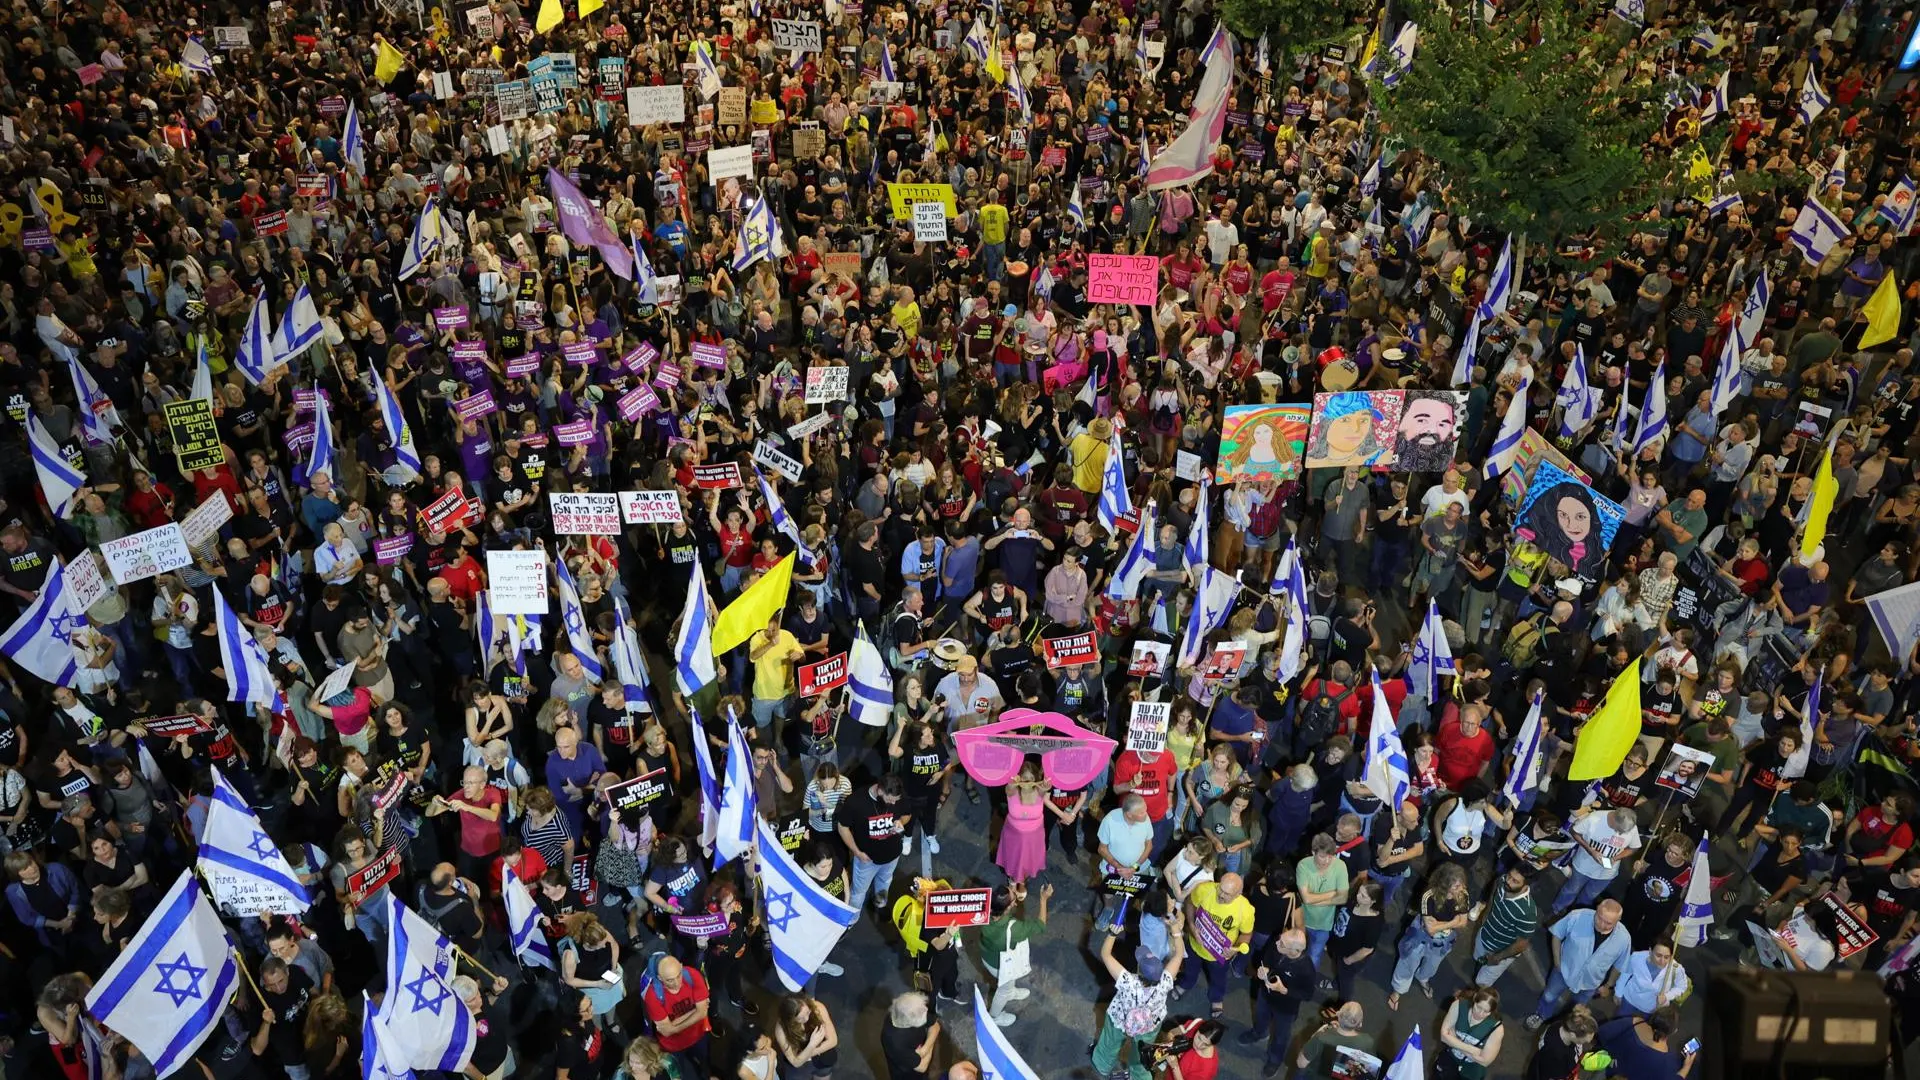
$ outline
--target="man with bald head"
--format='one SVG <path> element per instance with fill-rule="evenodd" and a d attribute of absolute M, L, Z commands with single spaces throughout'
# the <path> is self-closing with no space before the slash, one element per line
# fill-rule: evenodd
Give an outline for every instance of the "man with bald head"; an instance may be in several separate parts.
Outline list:
<path fill-rule="evenodd" d="M 1273 1070 L 1283 1065 L 1299 1010 L 1312 999 L 1318 982 L 1315 968 L 1307 954 L 1307 937 L 1302 929 L 1288 929 L 1271 939 L 1257 960 L 1253 973 L 1256 989 L 1253 1024 L 1236 1039 L 1242 1046 L 1253 1046 L 1265 1038 L 1267 1042 L 1264 1070 Z"/>
<path fill-rule="evenodd" d="M 684 1077 L 710 1077 L 711 1050 L 710 993 L 708 983 L 699 971 L 685 968 L 679 960 L 668 954 L 662 957 L 656 967 L 657 983 L 641 994 L 644 1013 L 654 1026 L 657 1040 L 663 1049 L 679 1057 Z"/>
<path fill-rule="evenodd" d="M 1252 903 L 1244 895 L 1244 883 L 1239 873 L 1225 872 L 1217 881 L 1200 883 L 1187 898 L 1188 933 L 1186 939 L 1191 956 L 1180 972 L 1175 998 L 1187 992 L 1197 981 L 1201 967 L 1206 970 L 1210 1003 L 1216 1012 L 1222 1007 L 1230 974 L 1229 967 L 1235 958 L 1248 952 L 1255 914 Z"/>
<path fill-rule="evenodd" d="M 1611 997 L 1612 986 L 1624 968 L 1632 950 L 1630 934 L 1619 924 L 1623 909 L 1617 901 L 1604 898 L 1595 908 L 1573 910 L 1562 917 L 1549 929 L 1554 962 L 1542 995 L 1524 1024 L 1530 1030 L 1538 1030 L 1548 1017 L 1557 1014 L 1570 996 L 1575 1003 L 1585 1003 L 1594 996 Z"/>

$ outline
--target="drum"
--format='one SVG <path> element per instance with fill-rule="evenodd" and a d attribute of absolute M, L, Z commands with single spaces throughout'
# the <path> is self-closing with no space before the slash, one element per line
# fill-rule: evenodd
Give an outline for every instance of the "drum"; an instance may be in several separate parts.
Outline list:
<path fill-rule="evenodd" d="M 932 664 L 944 671 L 953 671 L 961 658 L 967 655 L 965 643 L 953 638 L 941 638 L 932 649 Z"/>
<path fill-rule="evenodd" d="M 1360 372 L 1358 365 L 1351 358 L 1341 358 L 1329 364 L 1321 373 L 1321 385 L 1323 390 L 1329 392 L 1339 392 L 1352 389 L 1359 380 Z"/>

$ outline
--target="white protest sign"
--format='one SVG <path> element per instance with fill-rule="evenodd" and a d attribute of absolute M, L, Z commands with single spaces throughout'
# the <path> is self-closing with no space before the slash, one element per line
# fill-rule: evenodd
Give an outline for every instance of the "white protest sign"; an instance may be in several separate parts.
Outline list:
<path fill-rule="evenodd" d="M 625 491 L 618 493 L 622 522 L 629 524 L 674 524 L 683 521 L 680 498 L 677 491 Z"/>
<path fill-rule="evenodd" d="M 103 577 L 98 560 L 90 548 L 81 552 L 65 566 L 64 579 L 72 611 L 83 613 L 110 592 L 111 587 Z"/>
<path fill-rule="evenodd" d="M 446 71 L 437 71 L 432 74 L 433 93 L 437 100 L 447 100 L 453 98 L 456 92 L 453 78 L 451 73 Z"/>
<path fill-rule="evenodd" d="M 548 594 L 548 559 L 545 550 L 507 550 L 487 552 L 487 568 L 491 609 L 496 614 L 522 614 L 545 615 L 549 609 Z"/>
<path fill-rule="evenodd" d="M 100 548 L 110 574 L 117 584 L 127 584 L 191 565 L 192 557 L 180 524 L 169 523 L 159 527 L 106 542 Z"/>
<path fill-rule="evenodd" d="M 802 441 L 831 424 L 835 417 L 835 413 L 828 410 L 810 416 L 801 422 L 788 428 L 787 435 L 791 440 Z"/>
<path fill-rule="evenodd" d="M 1176 450 L 1176 467 L 1175 472 L 1177 478 L 1197 482 L 1201 477 L 1201 458 L 1198 454 L 1182 450 Z"/>
<path fill-rule="evenodd" d="M 1165 749 L 1171 709 L 1171 704 L 1162 702 L 1137 701 L 1132 704 L 1125 749 L 1140 752 L 1159 752 Z"/>
<path fill-rule="evenodd" d="M 944 242 L 948 240 L 948 224 L 943 204 L 936 199 L 913 203 L 913 219 L 914 239 L 918 242 Z"/>
<path fill-rule="evenodd" d="M 663 86 L 629 86 L 626 90 L 626 105 L 629 126 L 643 126 L 655 124 L 682 124 L 685 119 L 685 91 L 682 83 Z"/>
<path fill-rule="evenodd" d="M 828 403 L 843 400 L 847 397 L 851 369 L 843 366 L 808 367 L 804 395 L 804 404 Z"/>
<path fill-rule="evenodd" d="M 511 149 L 511 138 L 509 130 L 504 124 L 496 124 L 488 127 L 486 134 L 489 152 L 497 156 L 505 156 Z"/>
<path fill-rule="evenodd" d="M 233 517 L 232 507 L 225 494 L 216 491 L 184 518 L 179 524 L 185 543 L 191 548 L 200 548 L 209 544 L 217 537 L 219 529 Z"/>
<path fill-rule="evenodd" d="M 250 36 L 248 28 L 243 26 L 214 26 L 214 39 L 215 47 L 222 50 L 243 49 L 250 47 Z"/>
<path fill-rule="evenodd" d="M 752 145 L 709 149 L 707 158 L 711 181 L 717 185 L 721 180 L 736 177 L 751 179 L 753 175 Z"/>
<path fill-rule="evenodd" d="M 800 480 L 803 467 L 802 463 L 763 440 L 755 443 L 752 458 L 755 462 L 770 468 L 779 473 L 790 483 L 796 483 Z"/>
<path fill-rule="evenodd" d="M 771 19 L 775 50 L 781 52 L 796 50 L 819 52 L 823 47 L 822 26 L 816 22 L 780 19 Z"/>
<path fill-rule="evenodd" d="M 203 859 L 198 864 L 216 904 L 233 915 L 244 917 L 255 917 L 263 914 L 296 915 L 304 914 L 308 908 L 288 892 L 252 875 L 226 870 L 216 863 Z"/>
<path fill-rule="evenodd" d="M 313 699 L 323 702 L 330 702 L 336 697 L 349 691 L 355 665 L 351 663 L 346 663 L 335 669 L 320 684 L 313 695 Z"/>
<path fill-rule="evenodd" d="M 553 532 L 558 535 L 617 535 L 620 531 L 619 496 L 611 493 L 553 492 L 549 496 Z"/>

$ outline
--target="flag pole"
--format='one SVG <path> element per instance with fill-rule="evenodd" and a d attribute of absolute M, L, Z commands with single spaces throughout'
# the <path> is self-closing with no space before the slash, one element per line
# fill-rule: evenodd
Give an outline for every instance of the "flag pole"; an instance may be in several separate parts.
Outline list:
<path fill-rule="evenodd" d="M 498 980 L 500 976 L 496 975 L 458 945 L 452 945 L 451 949 L 459 958 L 478 970 L 492 980 Z"/>
<path fill-rule="evenodd" d="M 266 1008 L 264 996 L 254 978 L 250 972 L 244 959 L 237 948 L 229 948 L 238 969 L 256 998 Z"/>

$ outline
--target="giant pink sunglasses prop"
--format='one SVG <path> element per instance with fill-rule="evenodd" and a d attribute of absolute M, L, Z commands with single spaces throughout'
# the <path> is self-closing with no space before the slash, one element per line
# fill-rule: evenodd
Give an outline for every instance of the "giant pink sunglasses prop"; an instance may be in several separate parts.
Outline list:
<path fill-rule="evenodd" d="M 1020 708 L 1005 711 L 999 721 L 954 734 L 958 760 L 975 781 L 988 786 L 1003 786 L 1016 776 L 1027 754 L 1039 754 L 1045 778 L 1060 789 L 1073 790 L 1089 785 L 1105 767 L 1117 744 L 1110 738 L 1080 726 L 1063 714 Z"/>

